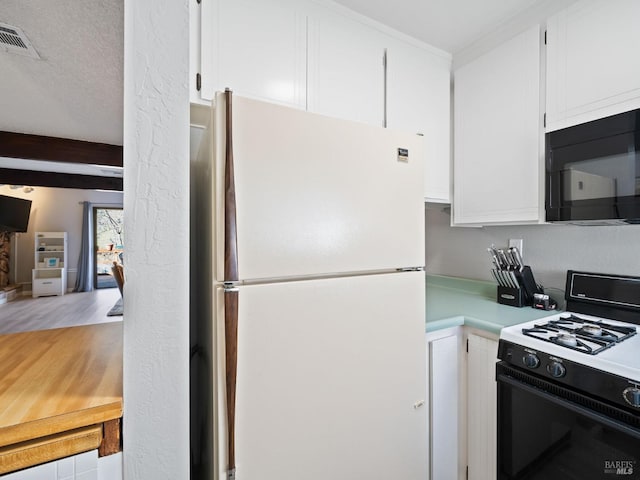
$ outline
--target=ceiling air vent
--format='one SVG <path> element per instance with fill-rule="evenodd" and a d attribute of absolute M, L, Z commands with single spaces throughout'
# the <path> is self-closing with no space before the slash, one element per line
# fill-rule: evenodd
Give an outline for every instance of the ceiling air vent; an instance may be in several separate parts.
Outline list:
<path fill-rule="evenodd" d="M 39 59 L 40 57 L 22 30 L 16 27 L 2 23 L 0 23 L 0 51 L 4 51 L 8 53 L 12 53 Z"/>

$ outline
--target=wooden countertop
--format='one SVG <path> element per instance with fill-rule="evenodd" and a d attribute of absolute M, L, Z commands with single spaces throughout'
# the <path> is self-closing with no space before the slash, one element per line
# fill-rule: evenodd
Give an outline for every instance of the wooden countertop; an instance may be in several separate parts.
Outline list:
<path fill-rule="evenodd" d="M 119 426 L 119 420 L 122 416 L 122 321 L 93 325 L 0 335 L 0 474 L 33 464 L 51 460 L 89 449 L 87 445 L 103 441 L 105 430 L 113 431 L 113 421 Z M 65 447 L 57 453 L 52 449 L 41 446 L 50 443 Z M 32 452 L 28 460 L 23 453 L 23 449 Z M 102 433 L 98 440 L 95 433 L 98 427 Z M 90 436 L 93 443 L 87 443 Z"/>

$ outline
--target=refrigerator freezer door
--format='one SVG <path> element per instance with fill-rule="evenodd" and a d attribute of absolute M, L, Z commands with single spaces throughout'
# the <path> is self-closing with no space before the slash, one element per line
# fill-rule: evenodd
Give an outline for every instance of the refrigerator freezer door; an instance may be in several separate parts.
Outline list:
<path fill-rule="evenodd" d="M 388 274 L 261 285 L 244 286 L 239 289 L 239 309 L 235 451 L 237 480 L 285 480 L 426 479 L 427 411 L 423 405 L 426 395 L 424 312 L 424 272 L 405 272 Z M 225 476 L 226 440 L 223 429 L 218 439 L 220 464 L 219 479 Z M 219 406 L 224 404 L 224 388 L 219 388 Z M 218 411 L 217 418 L 224 427 L 224 411 Z"/>
<path fill-rule="evenodd" d="M 289 108 L 233 96 L 233 154 L 234 158 L 239 278 L 243 280 L 377 270 L 424 265 L 424 222 L 422 144 L 423 138 L 419 136 L 322 116 Z M 217 159 L 217 245 L 221 247 L 225 214 L 222 209 L 224 144 L 223 127 L 216 130 Z M 221 112 L 224 106 L 224 98 L 217 97 L 217 127 L 225 126 Z M 222 281 L 221 262 L 219 257 L 216 279 Z"/>

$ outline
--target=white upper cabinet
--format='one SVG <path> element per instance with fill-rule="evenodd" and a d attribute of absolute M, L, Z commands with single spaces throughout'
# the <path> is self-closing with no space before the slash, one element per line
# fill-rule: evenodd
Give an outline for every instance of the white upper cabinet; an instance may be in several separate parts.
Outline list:
<path fill-rule="evenodd" d="M 424 135 L 425 160 L 425 200 L 431 202 L 450 203 L 450 88 L 451 56 L 443 52 L 430 51 L 399 40 L 389 38 L 387 50 L 387 127 Z"/>
<path fill-rule="evenodd" d="M 640 56 L 637 50 L 640 43 L 640 2 L 636 0 L 590 0 L 577 2 L 549 19 L 547 26 L 547 114 L 546 131 L 552 131 L 630 110 L 640 107 Z"/>
<path fill-rule="evenodd" d="M 308 27 L 308 111 L 383 127 L 384 113 L 384 68 L 383 61 L 384 49 L 383 36 L 373 28 L 346 17 L 318 7 L 310 13 Z"/>
<path fill-rule="evenodd" d="M 208 0 L 202 3 L 201 62 L 202 85 L 201 96 L 203 100 L 212 100 L 215 91 L 229 88 L 239 95 L 304 109 L 306 105 L 306 16 L 289 2 L 273 0 L 267 2 L 259 0 Z"/>
<path fill-rule="evenodd" d="M 284 105 L 338 118 L 380 126 L 424 135 L 425 150 L 420 157 L 425 163 L 425 201 L 450 203 L 450 98 L 451 55 L 417 41 L 328 1 L 320 0 L 206 0 L 199 4 L 191 4 L 190 35 L 190 102 L 209 104 L 215 92 L 230 88 L 238 95 Z"/>
<path fill-rule="evenodd" d="M 454 179 L 453 224 L 466 225 L 537 223 L 544 219 L 544 197 L 542 116 L 540 109 L 540 62 L 541 40 L 539 26 L 536 25 L 455 71 L 454 80 Z"/>

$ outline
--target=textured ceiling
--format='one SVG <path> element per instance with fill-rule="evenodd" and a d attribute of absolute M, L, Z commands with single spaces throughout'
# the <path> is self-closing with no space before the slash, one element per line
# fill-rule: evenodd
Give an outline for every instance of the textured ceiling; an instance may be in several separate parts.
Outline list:
<path fill-rule="evenodd" d="M 12 25 L 22 29 L 40 56 L 39 60 L 0 51 L 0 130 L 122 145 L 123 101 L 123 0 L 0 0 L 0 22 Z"/>
<path fill-rule="evenodd" d="M 334 0 L 342 5 L 402 32 L 455 55 L 477 41 L 491 34 L 505 23 L 517 20 L 526 19 L 538 20 L 537 16 L 552 13 L 572 2 L 565 0 L 398 0 L 394 1 L 382 0 Z"/>
<path fill-rule="evenodd" d="M 452 53 L 457 52 L 521 11 L 535 4 L 537 0 L 406 0 L 399 2 L 390 2 L 386 0 L 336 0 L 336 2 L 436 47 Z"/>

